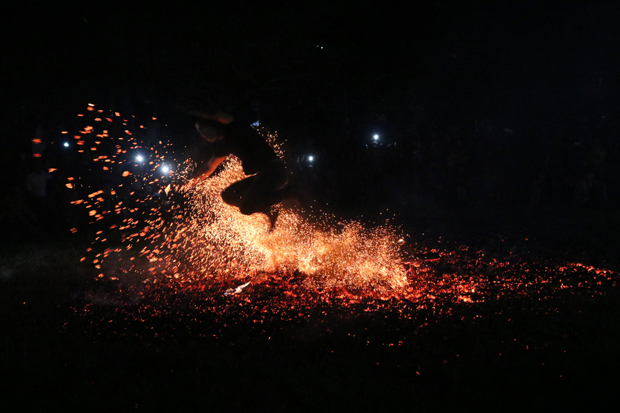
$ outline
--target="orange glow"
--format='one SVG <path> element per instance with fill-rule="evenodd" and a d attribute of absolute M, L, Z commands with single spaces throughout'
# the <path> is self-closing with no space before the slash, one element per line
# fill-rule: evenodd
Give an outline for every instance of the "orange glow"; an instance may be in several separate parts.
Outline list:
<path fill-rule="evenodd" d="M 71 183 L 66 183 L 65 186 L 70 189 L 73 189 L 73 184 Z"/>
<path fill-rule="evenodd" d="M 35 153 L 34 155 L 33 153 L 33 157 L 37 158 L 41 158 L 42 156 L 43 155 L 39 153 Z"/>
<path fill-rule="evenodd" d="M 119 316 L 147 316 L 184 317 L 178 303 L 210 317 L 261 324 L 274 319 L 293 322 L 311 317 L 315 322 L 334 308 L 349 318 L 366 311 L 407 320 L 417 319 L 421 328 L 429 323 L 428 315 L 469 316 L 476 313 L 476 305 L 489 300 L 500 312 L 508 297 L 544 300 L 556 293 L 595 297 L 616 288 L 620 273 L 579 263 L 528 262 L 511 252 L 509 257 L 417 238 L 412 244 L 398 229 L 388 225 L 369 226 L 357 221 L 327 216 L 317 209 L 306 211 L 282 207 L 275 228 L 270 232 L 267 218 L 261 214 L 246 216 L 222 201 L 220 192 L 231 183 L 245 177 L 239 161 L 232 157 L 222 164 L 220 172 L 189 190 L 186 185 L 194 166 L 176 161 L 169 143 L 148 144 L 151 154 L 166 153 L 166 162 L 175 163 L 175 175 L 156 183 L 158 172 L 154 166 L 164 162 L 160 154 L 152 165 L 143 164 L 141 174 L 104 190 L 87 189 L 91 180 L 84 180 L 84 198 L 71 203 L 82 205 L 98 232 L 82 260 L 99 269 L 94 275 L 111 280 L 140 280 L 136 283 L 123 282 L 115 292 L 113 288 L 108 293 L 119 301 L 130 300 L 131 305 L 115 307 Z M 145 146 L 139 138 L 122 138 L 124 128 L 116 118 L 117 125 L 106 125 L 111 131 L 111 160 L 90 152 L 78 158 L 90 162 L 83 170 L 87 175 L 95 162 L 104 159 L 119 166 L 112 168 L 128 178 L 134 161 L 120 154 Z M 285 157 L 274 136 L 263 133 L 280 157 Z M 383 344 L 387 347 L 406 346 L 407 342 L 392 339 Z"/>
<path fill-rule="evenodd" d="M 51 173 L 57 170 L 57 168 L 48 168 L 48 172 Z"/>
<path fill-rule="evenodd" d="M 322 219 L 312 224 L 300 211 L 282 209 L 275 229 L 270 232 L 267 218 L 261 214 L 246 216 L 222 201 L 220 192 L 230 184 L 245 177 L 239 160 L 231 158 L 224 162 L 222 172 L 185 193 L 186 219 L 172 221 L 165 226 L 159 215 L 162 211 L 151 209 L 144 223 L 127 218 L 118 230 L 137 229 L 123 238 L 128 251 L 137 239 L 149 239 L 152 247 L 145 247 L 141 253 L 152 263 L 158 262 L 162 274 L 176 274 L 175 279 L 191 279 L 204 276 L 233 278 L 244 277 L 262 277 L 261 274 L 297 271 L 305 275 L 305 285 L 309 288 L 345 288 L 354 290 L 367 289 L 371 291 L 398 291 L 408 284 L 406 268 L 400 257 L 401 238 L 396 230 L 386 226 L 370 229 L 358 222 L 332 219 Z M 127 211 L 131 214 L 138 214 L 139 208 L 128 208 L 118 203 L 113 212 L 117 215 Z M 167 183 L 162 192 L 167 195 L 181 187 Z M 179 179 L 188 174 L 187 165 L 179 169 Z M 152 177 L 143 181 L 155 186 L 160 179 Z M 102 215 L 90 210 L 89 215 L 103 219 Z M 275 137 L 268 134 L 268 140 L 275 144 Z M 160 162 L 156 162 L 152 166 L 154 174 Z M 274 145 L 279 155 L 283 156 L 282 150 Z M 122 176 L 129 177 L 130 171 L 123 171 Z M 135 196 L 137 192 L 131 191 L 129 196 Z M 139 205 L 145 200 L 138 200 Z"/>
<path fill-rule="evenodd" d="M 307 276 L 306 282 L 309 286 L 323 288 L 343 287 L 352 289 L 393 290 L 407 286 L 406 272 L 399 256 L 398 238 L 394 229 L 383 227 L 370 229 L 355 221 L 324 220 L 322 224 L 312 224 L 299 213 L 290 210 L 282 209 L 275 229 L 270 233 L 265 215 L 258 214 L 247 216 L 222 201 L 220 194 L 222 190 L 232 183 L 244 177 L 240 162 L 233 158 L 226 161 L 223 171 L 200 184 L 191 195 L 192 220 L 178 230 L 183 232 L 183 239 L 172 235 L 164 241 L 165 251 L 176 251 L 170 245 L 173 241 L 193 251 L 204 251 L 212 262 L 206 261 L 203 254 L 197 253 L 184 258 L 192 262 L 195 271 L 209 273 L 229 270 L 227 263 L 234 263 L 234 273 L 251 274 L 270 273 L 280 271 L 299 271 Z M 169 272 L 179 272 L 180 268 L 172 268 Z M 215 245 L 212 240 L 219 240 Z"/>
<path fill-rule="evenodd" d="M 333 217 L 314 216 L 302 211 L 283 208 L 273 231 L 269 231 L 269 220 L 262 214 L 247 216 L 222 201 L 220 192 L 233 182 L 245 177 L 238 159 L 232 157 L 224 163 L 221 171 L 191 190 L 181 189 L 191 169 L 189 161 L 183 164 L 175 163 L 175 172 L 170 181 L 161 182 L 157 166 L 162 164 L 165 152 L 166 163 L 175 161 L 167 142 L 160 141 L 159 145 L 151 148 L 157 158 L 144 169 L 136 184 L 154 186 L 151 196 L 142 189 L 134 191 L 133 183 L 129 195 L 123 191 L 129 202 L 115 202 L 110 210 L 98 211 L 105 198 L 97 196 L 101 191 L 91 192 L 82 202 L 93 222 L 110 218 L 119 221 L 110 230 L 121 231 L 122 250 L 136 253 L 121 260 L 119 266 L 136 266 L 138 255 L 150 263 L 148 273 L 161 278 L 187 282 L 205 280 L 251 281 L 253 286 L 276 274 L 301 274 L 303 287 L 314 291 L 318 289 L 355 291 L 365 294 L 393 294 L 409 287 L 409 268 L 402 260 L 400 247 L 402 237 L 397 229 L 385 225 L 375 228 L 370 228 L 357 221 L 339 220 Z M 117 154 L 145 146 L 143 142 L 130 138 L 123 139 L 117 133 L 113 135 Z M 275 134 L 262 133 L 280 157 L 285 157 Z M 97 257 L 105 270 L 103 258 L 118 259 L 107 249 L 102 257 Z M 182 213 L 175 200 L 183 197 L 184 209 Z M 108 194 L 114 195 L 123 184 L 117 184 Z M 122 158 L 111 160 L 118 165 L 127 161 Z M 162 219 L 164 210 L 169 211 L 170 218 Z M 91 161 L 99 161 L 105 157 L 92 156 Z M 112 238 L 103 233 L 98 241 Z M 126 177 L 133 175 L 126 169 L 121 176 Z"/>
<path fill-rule="evenodd" d="M 34 138 L 31 140 L 33 144 L 41 144 L 41 139 L 38 138 Z"/>

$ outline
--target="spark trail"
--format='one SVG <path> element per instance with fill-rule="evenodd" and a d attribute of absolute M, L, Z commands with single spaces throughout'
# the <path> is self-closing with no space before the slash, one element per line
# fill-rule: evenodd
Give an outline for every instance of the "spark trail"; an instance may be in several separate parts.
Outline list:
<path fill-rule="evenodd" d="M 230 184 L 244 177 L 239 160 L 230 157 L 222 166 L 220 172 L 192 190 L 184 190 L 183 185 L 192 168 L 191 162 L 177 160 L 170 144 L 164 140 L 148 145 L 140 140 L 140 128 L 131 129 L 129 120 L 116 113 L 105 114 L 89 105 L 88 113 L 98 116 L 74 134 L 89 167 L 114 178 L 115 185 L 103 189 L 82 176 L 67 176 L 67 188 L 83 195 L 71 203 L 84 209 L 90 223 L 97 226 L 96 236 L 83 261 L 90 259 L 104 284 L 115 288 L 92 292 L 80 312 L 86 314 L 98 307 L 114 306 L 118 316 L 145 321 L 149 318 L 173 317 L 183 324 L 198 323 L 202 316 L 226 324 L 241 322 L 260 323 L 275 319 L 286 320 L 325 315 L 334 311 L 381 314 L 385 312 L 407 320 L 421 318 L 430 311 L 434 314 L 454 314 L 459 308 L 499 302 L 506 306 L 515 298 L 543 301 L 555 297 L 571 296 L 596 297 L 618 289 L 618 273 L 611 270 L 549 259 L 528 260 L 514 255 L 503 256 L 467 247 L 431 247 L 403 241 L 398 229 L 387 226 L 369 228 L 358 222 L 292 209 L 283 209 L 274 231 L 270 232 L 267 218 L 259 214 L 246 216 L 221 201 L 220 192 Z M 171 172 L 162 173 L 162 165 L 176 165 Z M 133 157 L 139 152 L 144 161 L 140 163 Z M 266 139 L 275 142 L 275 136 L 265 133 Z"/>
<path fill-rule="evenodd" d="M 188 217 L 166 228 L 163 242 L 159 250 L 164 261 L 177 264 L 170 269 L 174 274 L 199 275 L 210 277 L 226 274 L 238 278 L 281 271 L 292 272 L 297 271 L 306 275 L 309 286 L 322 288 L 343 287 L 354 289 L 397 289 L 406 285 L 406 272 L 399 255 L 398 236 L 392 228 L 367 229 L 357 222 L 340 222 L 332 218 L 313 223 L 303 217 L 302 212 L 288 209 L 283 209 L 274 231 L 268 232 L 269 224 L 264 215 L 256 214 L 249 216 L 242 215 L 237 208 L 225 204 L 221 199 L 220 192 L 233 182 L 245 178 L 238 160 L 230 159 L 218 175 L 207 180 L 188 195 Z"/>
<path fill-rule="evenodd" d="M 133 199 L 117 202 L 113 211 L 98 211 L 97 204 L 106 201 L 102 198 L 103 190 L 91 192 L 83 202 L 91 217 L 101 221 L 106 213 L 120 218 L 129 213 L 119 225 L 113 224 L 108 231 L 120 231 L 123 246 L 108 248 L 93 260 L 99 269 L 111 260 L 121 261 L 116 265 L 126 272 L 136 271 L 158 277 L 197 282 L 224 277 L 230 280 L 242 280 L 263 279 L 270 274 L 285 272 L 302 274 L 307 288 L 345 288 L 358 291 L 395 291 L 407 285 L 407 272 L 401 258 L 400 245 L 402 241 L 397 229 L 389 226 L 368 228 L 358 222 L 339 220 L 332 216 L 319 215 L 314 217 L 300 210 L 283 209 L 274 230 L 270 232 L 267 218 L 260 214 L 246 216 L 223 202 L 220 194 L 227 186 L 245 177 L 239 160 L 229 156 L 219 173 L 189 191 L 182 185 L 192 168 L 190 161 L 180 164 L 173 175 L 162 172 L 163 165 L 161 161 L 146 171 L 139 160 L 140 175 L 125 169 L 120 175 L 131 180 L 127 186 L 143 183 L 158 186 L 152 190 L 159 196 L 141 193 Z M 281 157 L 283 153 L 275 134 L 261 133 Z M 134 137 L 128 140 L 132 151 L 146 146 Z M 138 249 L 137 255 L 127 259 L 126 252 Z M 83 130 L 96 134 L 95 127 L 89 125 Z M 128 151 L 117 145 L 117 155 Z M 140 265 L 139 257 L 148 260 L 148 265 Z M 153 147 L 149 150 L 156 154 L 162 151 Z M 143 150 L 139 156 L 148 156 Z"/>

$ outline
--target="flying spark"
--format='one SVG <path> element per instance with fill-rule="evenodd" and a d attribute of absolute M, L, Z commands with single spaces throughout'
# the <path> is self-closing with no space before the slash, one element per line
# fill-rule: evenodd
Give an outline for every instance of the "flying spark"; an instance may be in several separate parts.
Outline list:
<path fill-rule="evenodd" d="M 324 313 L 326 306 L 341 306 L 365 312 L 393 311 L 405 319 L 417 318 L 427 310 L 434 313 L 455 314 L 457 307 L 518 297 L 543 300 L 563 294 L 575 294 L 595 297 L 617 287 L 618 273 L 577 263 L 546 261 L 528 261 L 512 255 L 504 257 L 472 250 L 465 246 L 439 249 L 412 244 L 398 229 L 387 225 L 372 227 L 321 213 L 279 206 L 281 213 L 274 229 L 270 232 L 268 218 L 259 214 L 247 216 L 222 201 L 220 193 L 227 186 L 245 177 L 239 160 L 231 156 L 223 165 L 220 172 L 189 191 L 184 185 L 193 168 L 193 162 L 178 160 L 171 144 L 165 140 L 150 148 L 154 155 L 143 171 L 126 160 L 129 152 L 146 146 L 139 133 L 125 134 L 126 122 L 118 113 L 111 113 L 96 128 L 81 127 L 83 131 L 93 131 L 88 137 L 75 134 L 84 147 L 101 147 L 99 153 L 89 159 L 89 166 L 104 165 L 101 170 L 115 186 L 102 188 L 81 177 L 68 177 L 66 186 L 82 195 L 70 204 L 82 206 L 89 222 L 98 230 L 82 261 L 91 262 L 100 280 L 117 284 L 119 289 L 103 298 L 94 294 L 89 305 L 79 311 L 87 311 L 98 303 L 111 303 L 129 316 L 144 319 L 148 314 L 157 317 L 167 313 L 178 315 L 179 302 L 183 302 L 191 320 L 195 312 L 205 312 L 226 320 L 236 317 L 261 322 L 274 317 L 286 320 Z M 285 155 L 276 135 L 260 130 L 282 159 Z M 160 166 L 175 164 L 175 174 L 162 180 Z"/>
<path fill-rule="evenodd" d="M 222 278 L 230 281 L 264 279 L 268 274 L 295 273 L 302 274 L 307 288 L 345 288 L 357 291 L 395 291 L 407 286 L 407 272 L 400 253 L 401 235 L 397 229 L 386 225 L 375 228 L 367 228 L 359 222 L 341 220 L 320 213 L 316 217 L 303 211 L 280 207 L 281 211 L 275 230 L 270 231 L 267 217 L 260 214 L 247 216 L 223 202 L 220 193 L 231 184 L 245 177 L 239 160 L 231 156 L 223 165 L 221 172 L 189 191 L 183 185 L 192 168 L 191 161 L 181 162 L 171 182 L 158 179 L 157 169 L 166 176 L 171 170 L 168 164 L 163 164 L 165 151 L 160 148 L 152 148 L 156 158 L 149 171 L 133 170 L 125 163 L 124 154 L 129 150 L 146 147 L 134 133 L 121 127 L 121 136 L 109 136 L 107 145 L 98 140 L 89 143 L 108 148 L 108 154 L 95 157 L 92 162 L 108 162 L 102 170 L 120 175 L 124 182 L 112 191 L 119 195 L 112 196 L 109 189 L 91 192 L 83 204 L 94 223 L 104 220 L 113 222 L 114 231 L 120 232 L 121 246 L 108 247 L 96 257 L 101 264 L 117 258 L 119 251 L 135 251 L 138 255 L 126 260 L 121 258 L 119 266 L 129 271 L 147 272 L 150 276 L 178 280 L 204 281 Z M 260 129 L 261 134 L 281 158 L 285 158 L 284 151 L 276 135 Z M 82 132 L 104 135 L 89 125 Z M 145 259 L 149 264 L 140 268 L 135 258 Z M 121 143 L 122 132 L 131 137 Z M 145 192 L 145 185 L 158 189 Z M 139 154 L 135 159 L 140 162 L 145 159 Z M 101 125 L 111 130 L 115 125 Z M 107 117 L 109 123 L 119 122 Z"/>

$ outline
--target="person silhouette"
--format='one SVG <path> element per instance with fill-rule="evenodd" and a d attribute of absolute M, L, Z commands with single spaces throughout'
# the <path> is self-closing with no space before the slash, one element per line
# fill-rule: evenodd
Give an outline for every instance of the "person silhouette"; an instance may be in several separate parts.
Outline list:
<path fill-rule="evenodd" d="M 232 184 L 221 192 L 222 200 L 227 204 L 238 207 L 241 214 L 250 215 L 256 213 L 264 213 L 270 220 L 270 231 L 274 228 L 279 212 L 271 207 L 294 195 L 288 182 L 289 173 L 284 162 L 277 155 L 273 149 L 255 129 L 237 120 L 230 114 L 223 112 L 212 113 L 199 111 L 190 111 L 190 114 L 199 118 L 195 126 L 201 137 L 209 143 L 212 156 L 196 170 L 188 185 L 193 186 L 211 176 L 222 162 L 230 155 L 234 155 L 240 159 L 244 173 L 249 176 Z"/>

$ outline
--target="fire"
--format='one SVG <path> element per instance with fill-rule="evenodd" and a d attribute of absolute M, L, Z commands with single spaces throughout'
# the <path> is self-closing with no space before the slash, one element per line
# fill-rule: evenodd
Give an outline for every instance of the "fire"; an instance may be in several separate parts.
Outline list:
<path fill-rule="evenodd" d="M 113 155 L 93 156 L 92 163 L 104 159 L 108 164 L 100 170 L 104 173 L 119 173 L 124 180 L 118 187 L 105 191 L 106 197 L 112 196 L 112 207 L 104 207 L 104 191 L 91 187 L 80 202 L 87 210 L 93 224 L 102 219 L 120 221 L 107 226 L 120 232 L 122 247 L 111 247 L 94 257 L 102 263 L 118 258 L 118 251 L 135 251 L 135 256 L 120 258 L 118 265 L 128 271 L 146 271 L 137 264 L 136 258 L 145 260 L 148 274 L 165 279 L 196 282 L 201 281 L 226 280 L 237 283 L 253 281 L 253 285 L 277 274 L 298 274 L 306 288 L 321 289 L 342 288 L 359 291 L 396 291 L 408 285 L 406 265 L 401 260 L 400 247 L 403 241 L 397 229 L 387 226 L 368 228 L 359 222 L 339 220 L 332 216 L 314 216 L 303 211 L 283 207 L 274 230 L 270 232 L 268 218 L 261 214 L 246 216 L 223 202 L 220 193 L 231 184 L 245 177 L 239 160 L 231 156 L 223 165 L 222 171 L 191 190 L 184 189 L 184 179 L 193 169 L 189 161 L 177 165 L 174 175 L 164 179 L 157 168 L 170 160 L 169 143 L 163 142 L 149 149 L 152 157 L 148 164 L 150 169 L 136 174 L 126 169 L 125 155 L 128 151 L 146 147 L 124 121 L 119 136 L 108 136 L 109 125 L 102 131 L 89 125 L 78 132 L 105 135 L 106 141 L 95 141 L 89 149 L 95 151 L 95 145 Z M 114 195 L 125 193 L 137 183 L 148 186 L 159 185 L 154 195 L 132 190 L 129 194 L 133 199 L 129 204 Z M 276 134 L 263 129 L 258 130 L 283 160 L 285 154 Z M 101 116 L 109 122 L 122 117 L 117 111 Z"/>
<path fill-rule="evenodd" d="M 238 158 L 230 157 L 221 167 L 221 171 L 189 191 L 184 185 L 194 165 L 176 160 L 171 143 L 164 140 L 148 149 L 137 132 L 127 136 L 124 125 L 98 145 L 106 155 L 92 156 L 92 164 L 104 160 L 109 170 L 96 169 L 103 174 L 116 174 L 118 185 L 104 189 L 90 186 L 78 177 L 68 177 L 66 185 L 80 192 L 83 198 L 70 203 L 84 207 L 84 214 L 100 230 L 86 253 L 89 262 L 96 260 L 97 278 L 120 283 L 118 297 L 140 305 L 140 311 L 159 315 L 168 310 L 174 313 L 178 300 L 186 300 L 187 308 L 228 320 L 235 317 L 262 322 L 273 317 L 289 319 L 320 313 L 327 306 L 341 306 L 365 312 L 391 311 L 406 319 L 416 318 L 425 308 L 434 313 L 456 314 L 459 307 L 522 297 L 543 300 L 559 294 L 580 294 L 594 297 L 618 286 L 618 272 L 575 263 L 524 260 L 511 254 L 504 256 L 466 247 L 413 245 L 397 228 L 387 225 L 372 227 L 317 212 L 279 206 L 281 212 L 274 229 L 270 232 L 268 219 L 262 213 L 247 216 L 222 201 L 220 192 L 232 183 L 245 177 Z M 137 149 L 150 152 L 150 163 L 133 166 L 132 152 Z M 170 162 L 175 164 L 174 173 L 163 178 L 157 167 Z M 274 135 L 261 131 L 282 158 L 286 158 Z M 109 121 L 124 122 L 119 113 L 108 112 Z M 84 147 L 95 143 L 83 140 Z M 85 151 L 83 157 L 93 153 Z"/>
<path fill-rule="evenodd" d="M 222 172 L 206 181 L 186 195 L 189 206 L 189 218 L 166 229 L 163 247 L 165 261 L 179 263 L 169 269 L 173 273 L 203 274 L 212 277 L 224 274 L 230 277 L 251 278 L 261 274 L 281 271 L 302 273 L 307 277 L 306 281 L 309 286 L 323 288 L 343 287 L 351 289 L 399 289 L 407 284 L 406 270 L 399 256 L 398 236 L 393 228 L 385 227 L 370 229 L 357 222 L 345 222 L 330 218 L 314 223 L 301 212 L 283 208 L 274 230 L 269 233 L 269 223 L 265 215 L 257 214 L 249 216 L 242 215 L 237 208 L 225 204 L 219 195 L 228 185 L 244 177 L 240 162 L 234 158 L 227 161 Z"/>

